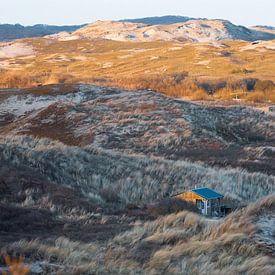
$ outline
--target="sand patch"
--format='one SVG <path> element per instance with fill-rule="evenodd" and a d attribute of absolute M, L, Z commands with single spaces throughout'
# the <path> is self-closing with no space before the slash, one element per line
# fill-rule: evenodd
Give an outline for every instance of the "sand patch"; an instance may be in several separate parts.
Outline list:
<path fill-rule="evenodd" d="M 102 63 L 102 68 L 109 68 L 113 66 L 113 63 L 111 62 L 107 62 L 103 64 Z"/>
<path fill-rule="evenodd" d="M 208 65 L 209 64 L 211 60 L 202 60 L 204 61 L 200 61 L 196 63 L 193 64 L 200 65 Z"/>
<path fill-rule="evenodd" d="M 133 55 L 122 55 L 124 56 L 119 56 L 116 58 L 121 59 L 127 59 L 133 57 Z"/>
<path fill-rule="evenodd" d="M 0 49 L 0 58 L 13 58 L 19 56 L 26 56 L 34 54 L 34 50 L 32 46 L 29 46 L 23 43 L 13 43 L 15 44 L 1 46 Z"/>
<path fill-rule="evenodd" d="M 248 45 L 241 48 L 240 47 L 240 51 L 255 50 L 262 52 L 266 51 L 267 50 L 275 50 L 275 40 L 271 40 L 273 41 L 261 41 L 254 43 Z"/>
<path fill-rule="evenodd" d="M 172 47 L 167 50 L 169 51 L 173 51 L 182 50 L 183 48 L 184 47 L 176 46 L 174 47 Z"/>

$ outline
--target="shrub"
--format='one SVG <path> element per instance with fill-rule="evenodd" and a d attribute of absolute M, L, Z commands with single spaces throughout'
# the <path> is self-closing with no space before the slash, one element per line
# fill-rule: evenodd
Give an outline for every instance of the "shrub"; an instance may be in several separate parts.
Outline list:
<path fill-rule="evenodd" d="M 233 91 L 227 88 L 223 88 L 225 89 L 222 89 L 216 92 L 214 95 L 215 98 L 225 100 L 229 100 L 233 98 L 232 92 Z"/>
<path fill-rule="evenodd" d="M 198 213 L 198 210 L 194 204 L 175 198 L 165 198 L 167 199 L 160 200 L 158 203 L 147 206 L 147 210 L 149 214 L 155 217 L 162 215 L 167 215 L 173 213 L 178 213 L 184 210 L 186 210 Z"/>
<path fill-rule="evenodd" d="M 57 84 L 59 83 L 59 79 L 57 75 L 53 74 L 49 76 L 48 79 L 45 80 L 43 84 L 46 85 Z"/>
<path fill-rule="evenodd" d="M 208 81 L 202 81 L 198 83 L 199 88 L 203 89 L 203 90 L 209 94 L 216 92 L 218 90 L 225 88 L 227 84 L 226 81 L 223 80 L 219 81 L 214 81 L 210 80 Z"/>
<path fill-rule="evenodd" d="M 108 203 L 116 203 L 120 202 L 120 199 L 116 192 L 110 187 L 106 187 L 108 188 L 101 189 L 99 193 L 102 198 Z"/>
<path fill-rule="evenodd" d="M 273 103 L 275 103 L 275 89 L 271 91 L 267 91 L 265 94 L 267 99 Z"/>
<path fill-rule="evenodd" d="M 256 90 L 265 91 L 274 91 L 275 89 L 275 83 L 274 85 L 273 81 L 269 80 L 264 80 L 262 81 L 258 80 L 255 85 L 254 89 Z"/>
<path fill-rule="evenodd" d="M 244 98 L 248 101 L 252 101 L 257 103 L 261 103 L 267 101 L 267 99 L 264 93 L 265 92 L 260 91 L 256 91 L 252 93 L 250 93 Z"/>
<path fill-rule="evenodd" d="M 0 75 L 0 87 L 5 88 L 12 88 L 29 87 L 37 85 L 37 81 L 32 77 L 26 74 L 21 72 L 9 71 L 8 72 L 6 71 L 7 72 L 2 72 Z"/>
<path fill-rule="evenodd" d="M 140 208 L 135 204 L 131 203 L 130 203 L 127 204 L 127 209 L 130 210 L 136 210 Z"/>
<path fill-rule="evenodd" d="M 205 92 L 203 91 L 205 90 L 196 90 L 191 96 L 190 94 L 190 99 L 193 100 L 209 100 L 210 98 L 210 96 Z"/>
<path fill-rule="evenodd" d="M 4 259 L 7 266 L 9 270 L 10 274 L 14 274 L 14 275 L 18 274 L 22 275 L 26 275 L 30 273 L 30 268 L 26 265 L 24 265 L 22 256 L 21 258 L 20 256 L 19 259 L 12 259 L 12 258 L 8 256 L 4 256 Z M 1 273 L 3 274 L 3 275 L 8 273 L 5 272 Z"/>

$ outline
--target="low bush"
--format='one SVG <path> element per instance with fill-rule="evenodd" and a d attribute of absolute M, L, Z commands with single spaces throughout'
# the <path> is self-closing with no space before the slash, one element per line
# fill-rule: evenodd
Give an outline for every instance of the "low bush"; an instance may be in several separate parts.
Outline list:
<path fill-rule="evenodd" d="M 108 203 L 119 203 L 120 201 L 120 199 L 115 190 L 114 190 L 110 187 L 106 187 L 99 191 L 100 196 Z"/>
<path fill-rule="evenodd" d="M 181 97 L 188 98 L 195 101 L 198 100 L 211 100 L 215 99 L 222 100 L 230 100 L 236 98 L 244 98 L 248 101 L 253 102 L 269 102 L 267 101 L 275 102 L 274 97 L 274 90 L 275 84 L 271 81 L 265 81 L 253 78 L 236 79 L 230 78 L 214 80 L 210 79 L 208 80 L 189 77 L 187 73 L 181 71 L 181 73 L 154 75 L 136 78 L 113 79 L 108 85 L 114 85 L 121 88 L 134 89 L 149 89 L 160 92 L 171 97 Z M 244 96 L 248 93 L 250 93 L 249 97 Z M 262 96 L 264 92 L 265 96 Z"/>
<path fill-rule="evenodd" d="M 186 210 L 198 213 L 198 210 L 194 204 L 175 198 L 165 198 L 167 199 L 163 199 L 156 203 L 151 205 L 147 206 L 147 210 L 149 214 L 155 217 L 166 215 L 174 213 L 178 213 L 184 210 Z"/>
<path fill-rule="evenodd" d="M 37 85 L 37 81 L 32 77 L 24 73 L 13 71 L 5 71 L 0 73 L 0 87 L 5 88 L 14 88 L 27 87 L 31 87 Z"/>
<path fill-rule="evenodd" d="M 250 93 L 245 96 L 245 98 L 247 101 L 251 101 L 257 103 L 262 103 L 267 101 L 267 98 L 264 92 L 262 91 L 257 91 Z"/>
<path fill-rule="evenodd" d="M 197 90 L 192 94 L 190 95 L 190 99 L 193 100 L 209 100 L 212 98 L 203 90 Z"/>

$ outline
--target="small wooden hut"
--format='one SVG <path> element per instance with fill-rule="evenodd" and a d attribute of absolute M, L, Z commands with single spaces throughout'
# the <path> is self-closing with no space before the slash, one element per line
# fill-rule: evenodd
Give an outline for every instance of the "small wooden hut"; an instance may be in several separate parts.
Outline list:
<path fill-rule="evenodd" d="M 199 210 L 201 214 L 214 217 L 217 216 L 221 216 L 221 201 L 224 196 L 211 189 L 207 188 L 197 188 L 175 195 L 174 197 L 196 205 L 196 206 Z"/>

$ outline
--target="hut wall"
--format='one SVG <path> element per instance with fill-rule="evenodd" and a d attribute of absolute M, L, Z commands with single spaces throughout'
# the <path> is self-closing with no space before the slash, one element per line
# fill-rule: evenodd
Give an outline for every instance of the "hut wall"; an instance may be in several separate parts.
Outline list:
<path fill-rule="evenodd" d="M 188 191 L 175 196 L 177 198 L 185 201 L 190 202 L 195 204 L 196 202 L 196 200 L 205 200 L 204 198 L 199 196 L 192 192 Z"/>

